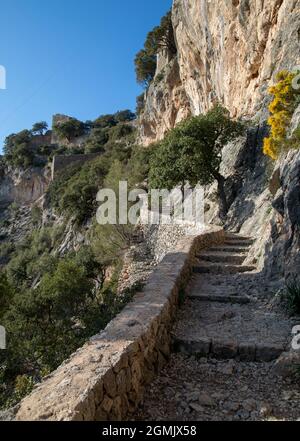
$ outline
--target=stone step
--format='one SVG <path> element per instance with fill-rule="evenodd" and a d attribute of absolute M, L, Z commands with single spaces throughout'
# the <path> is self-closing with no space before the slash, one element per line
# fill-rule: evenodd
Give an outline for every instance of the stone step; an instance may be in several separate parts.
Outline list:
<path fill-rule="evenodd" d="M 275 360 L 286 350 L 285 345 L 281 344 L 266 344 L 249 342 L 224 340 L 222 339 L 211 339 L 206 337 L 189 339 L 180 338 L 173 334 L 172 337 L 174 351 L 183 353 L 189 355 L 195 355 L 198 357 L 209 357 L 221 360 L 232 359 L 236 359 L 241 361 L 254 362 L 269 362 Z"/>
<path fill-rule="evenodd" d="M 245 246 L 250 247 L 254 242 L 253 240 L 243 239 L 236 239 L 234 238 L 230 239 L 226 238 L 224 243 L 225 245 L 234 246 L 234 245 L 239 246 Z"/>
<path fill-rule="evenodd" d="M 178 351 L 201 356 L 224 359 L 231 358 L 252 361 L 270 361 L 275 359 L 290 346 L 291 322 L 289 318 L 274 312 L 266 311 L 255 303 L 239 304 L 227 304 L 218 302 L 200 301 L 188 298 L 183 308 L 179 313 L 181 319 L 174 324 L 173 333 L 174 348 Z"/>
<path fill-rule="evenodd" d="M 229 274 L 249 272 L 256 270 L 256 266 L 244 265 L 236 265 L 220 263 L 212 263 L 201 260 L 198 260 L 199 263 L 193 267 L 193 272 L 203 274 L 203 273 L 224 274 Z"/>
<path fill-rule="evenodd" d="M 243 254 L 244 252 L 245 256 L 246 256 L 250 247 L 233 246 L 226 245 L 228 246 L 223 245 L 225 246 L 212 247 L 208 250 L 211 252 L 223 252 L 239 254 Z"/>
<path fill-rule="evenodd" d="M 229 253 L 227 252 L 214 252 L 208 251 L 196 256 L 202 260 L 210 262 L 221 262 L 237 264 L 239 265 L 242 264 L 245 259 L 245 255 Z"/>
<path fill-rule="evenodd" d="M 246 240 L 252 240 L 252 241 L 254 240 L 250 237 L 232 233 L 226 233 L 226 236 L 224 236 L 228 239 Z"/>
<path fill-rule="evenodd" d="M 191 299 L 201 301 L 217 302 L 222 303 L 242 304 L 246 304 L 250 302 L 250 298 L 247 296 L 243 296 L 231 294 L 224 294 L 206 293 L 204 294 L 193 291 L 187 295 Z"/>

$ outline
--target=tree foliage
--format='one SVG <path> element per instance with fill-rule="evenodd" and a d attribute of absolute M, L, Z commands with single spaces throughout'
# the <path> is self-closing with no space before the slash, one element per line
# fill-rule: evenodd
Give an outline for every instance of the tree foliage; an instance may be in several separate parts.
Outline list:
<path fill-rule="evenodd" d="M 149 55 L 155 55 L 162 49 L 167 49 L 171 54 L 176 55 L 177 51 L 174 34 L 172 19 L 171 10 L 161 19 L 160 25 L 156 27 L 148 33 L 145 44 L 145 48 Z"/>
<path fill-rule="evenodd" d="M 13 297 L 14 292 L 12 287 L 9 283 L 8 281 L 7 274 L 4 272 L 0 272 L 0 320 L 6 310 L 9 306 Z"/>
<path fill-rule="evenodd" d="M 65 121 L 59 122 L 54 126 L 54 130 L 57 134 L 60 139 L 62 140 L 66 139 L 69 142 L 77 137 L 84 135 L 85 131 L 85 127 L 84 123 L 74 118 L 70 118 Z"/>
<path fill-rule="evenodd" d="M 31 131 L 33 135 L 42 135 L 48 130 L 48 126 L 47 122 L 43 121 L 42 121 L 34 124 Z"/>
<path fill-rule="evenodd" d="M 30 130 L 24 130 L 16 134 L 12 134 L 7 137 L 4 142 L 4 155 L 5 161 L 11 165 L 18 167 L 22 167 L 26 168 L 34 164 L 35 160 L 35 149 L 31 146 L 32 134 Z"/>
<path fill-rule="evenodd" d="M 145 49 L 141 49 L 137 54 L 135 58 L 135 66 L 137 82 L 142 85 L 148 87 L 153 79 L 155 74 L 156 70 L 157 63 L 156 56 L 148 53 Z"/>
<path fill-rule="evenodd" d="M 135 113 L 128 109 L 125 110 L 117 112 L 114 116 L 117 123 L 123 123 L 133 121 L 136 117 Z"/>
<path fill-rule="evenodd" d="M 210 111 L 203 115 L 189 118 L 169 132 L 163 141 L 157 145 L 152 156 L 149 178 L 151 187 L 171 189 L 178 185 L 183 185 L 187 182 L 193 186 L 199 183 L 202 185 L 208 185 L 217 179 L 218 185 L 218 191 L 220 202 L 220 212 L 222 216 L 226 215 L 228 207 L 224 187 L 224 178 L 220 173 L 220 167 L 223 147 L 231 140 L 243 132 L 243 125 L 236 121 L 230 119 L 229 112 L 218 104 Z"/>
<path fill-rule="evenodd" d="M 274 160 L 276 160 L 280 154 L 281 151 L 285 149 L 286 145 L 285 141 L 288 134 L 288 129 L 291 122 L 292 116 L 300 100 L 300 91 L 293 86 L 293 82 L 297 74 L 285 70 L 280 72 L 279 72 L 276 78 L 277 82 L 275 85 L 269 88 L 269 93 L 273 96 L 273 100 L 269 106 L 269 110 L 271 114 L 270 118 L 268 119 L 268 123 L 271 128 L 271 132 L 269 137 L 265 138 L 263 152 Z M 289 146 L 293 145 L 292 141 Z"/>
<path fill-rule="evenodd" d="M 175 56 L 177 52 L 177 49 L 175 41 L 172 21 L 171 12 L 168 12 L 161 20 L 161 24 L 148 33 L 143 49 L 138 52 L 135 58 L 135 65 L 137 82 L 147 87 L 153 79 L 156 71 L 157 63 L 157 54 L 162 49 L 166 49 L 171 55 Z"/>

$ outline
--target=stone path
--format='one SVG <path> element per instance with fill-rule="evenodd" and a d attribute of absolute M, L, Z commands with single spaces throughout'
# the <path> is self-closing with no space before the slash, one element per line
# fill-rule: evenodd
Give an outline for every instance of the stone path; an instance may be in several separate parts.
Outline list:
<path fill-rule="evenodd" d="M 274 305 L 274 286 L 266 282 L 254 266 L 242 265 L 253 241 L 249 238 L 227 233 L 225 244 L 202 252 L 194 269 L 194 273 L 187 290 L 187 300 L 180 310 L 173 331 L 174 352 L 169 363 L 146 391 L 144 401 L 134 419 L 147 420 L 257 420 L 275 419 L 294 420 L 300 418 L 300 386 L 291 379 L 283 379 L 275 374 L 273 370 L 274 360 L 290 346 L 292 328 L 295 323 L 279 308 Z"/>

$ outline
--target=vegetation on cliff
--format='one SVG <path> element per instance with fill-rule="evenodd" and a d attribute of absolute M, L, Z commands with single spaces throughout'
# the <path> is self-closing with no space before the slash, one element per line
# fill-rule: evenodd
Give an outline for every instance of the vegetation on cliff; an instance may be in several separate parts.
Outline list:
<path fill-rule="evenodd" d="M 220 166 L 222 158 L 222 149 L 228 142 L 244 132 L 244 127 L 241 123 L 230 119 L 228 111 L 219 105 L 216 105 L 212 110 L 205 114 L 187 119 L 169 132 L 163 141 L 158 144 L 152 157 L 149 177 L 151 186 L 155 188 L 166 188 L 171 189 L 178 185 L 183 185 L 187 182 L 194 187 L 196 184 L 207 185 L 216 180 L 218 184 L 218 193 L 220 209 L 220 217 L 224 218 L 228 210 L 227 200 L 224 186 L 225 179 L 220 172 Z"/>
<path fill-rule="evenodd" d="M 46 197 L 44 209 L 49 210 L 63 221 L 49 220 L 42 224 L 42 210 L 35 205 L 32 209 L 31 220 L 35 230 L 14 246 L 7 237 L 0 243 L 0 256 L 2 267 L 0 274 L 0 323 L 7 329 L 8 349 L 0 352 L 0 407 L 12 405 L 28 393 L 36 382 L 54 369 L 91 336 L 99 332 L 123 307 L 131 297 L 135 288 L 117 295 L 119 273 L 122 266 L 122 255 L 130 244 L 133 228 L 122 229 L 110 225 L 100 226 L 93 220 L 97 207 L 96 194 L 104 186 L 116 187 L 119 180 L 127 180 L 131 188 L 145 180 L 148 172 L 149 152 L 134 145 L 134 129 L 129 123 L 136 116 L 127 110 L 113 115 L 106 115 L 93 122 L 89 141 L 103 131 L 107 132 L 107 142 L 102 145 L 103 155 L 82 165 L 71 165 L 50 185 Z M 59 251 L 71 224 L 72 231 L 85 231 L 85 242 L 77 246 L 76 253 L 70 249 Z"/>
<path fill-rule="evenodd" d="M 62 140 L 66 140 L 69 142 L 73 139 L 81 136 L 85 134 L 86 129 L 85 124 L 75 118 L 70 118 L 65 121 L 60 122 L 56 124 L 53 128 L 58 137 Z"/>
<path fill-rule="evenodd" d="M 278 158 L 281 152 L 290 148 L 295 145 L 293 136 L 289 141 L 287 141 L 289 128 L 293 114 L 297 106 L 300 102 L 300 92 L 299 87 L 295 87 L 294 81 L 299 73 L 295 72 L 290 72 L 286 70 L 279 72 L 276 78 L 277 82 L 275 85 L 269 88 L 269 93 L 273 96 L 273 100 L 269 106 L 269 110 L 271 114 L 268 123 L 271 129 L 270 136 L 264 139 L 264 153 L 274 160 Z M 297 131 L 294 136 L 297 138 Z"/>
<path fill-rule="evenodd" d="M 6 165 L 23 169 L 36 166 L 39 167 L 45 166 L 52 159 L 55 154 L 61 154 L 68 155 L 73 154 L 96 153 L 101 153 L 111 148 L 112 145 L 122 140 L 127 144 L 134 143 L 135 129 L 132 123 L 136 116 L 134 113 L 127 109 L 119 111 L 114 114 L 102 115 L 93 121 L 82 122 L 74 118 L 69 118 L 59 123 L 54 124 L 53 131 L 58 139 L 58 143 L 51 143 L 51 131 L 48 131 L 48 127 L 47 123 L 43 121 L 35 123 L 30 131 L 26 129 L 18 133 L 9 135 L 5 140 L 4 145 L 4 155 L 1 159 L 0 170 L 0 178 L 2 171 Z M 82 142 L 78 146 L 76 140 L 82 136 Z"/>
<path fill-rule="evenodd" d="M 138 52 L 135 59 L 136 76 L 138 82 L 146 87 L 148 87 L 155 75 L 157 64 L 157 55 L 160 50 L 165 49 L 169 52 L 171 56 L 175 56 L 177 52 L 173 28 L 171 10 L 162 18 L 159 26 L 155 27 L 152 31 L 148 33 L 143 49 Z"/>

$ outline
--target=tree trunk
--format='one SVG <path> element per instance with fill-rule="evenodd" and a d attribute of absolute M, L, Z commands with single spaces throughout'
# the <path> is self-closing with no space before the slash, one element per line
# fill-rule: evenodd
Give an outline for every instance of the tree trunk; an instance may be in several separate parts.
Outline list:
<path fill-rule="evenodd" d="M 218 189 L 219 209 L 219 216 L 222 221 L 226 220 L 226 218 L 228 211 L 228 205 L 225 190 L 225 179 L 222 175 L 218 173 L 216 176 L 216 179 L 218 183 Z"/>

